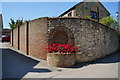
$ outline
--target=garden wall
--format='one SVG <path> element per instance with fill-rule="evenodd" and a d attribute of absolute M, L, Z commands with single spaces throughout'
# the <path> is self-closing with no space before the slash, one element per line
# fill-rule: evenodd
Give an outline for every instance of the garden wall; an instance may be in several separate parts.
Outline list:
<path fill-rule="evenodd" d="M 29 36 L 28 41 L 29 39 L 29 45 L 28 43 L 29 47 L 28 53 L 29 52 L 28 54 L 37 58 L 47 59 L 46 58 L 47 55 L 45 54 L 47 53 L 45 49 L 45 48 L 48 43 L 46 42 L 48 42 L 47 33 L 47 18 L 39 18 L 41 19 L 37 19 L 29 22 L 29 30 L 28 28 L 29 32 Z"/>
<path fill-rule="evenodd" d="M 77 18 L 71 17 L 73 18 L 63 18 L 58 17 L 54 18 L 39 18 L 28 22 L 23 24 L 23 25 L 18 28 L 18 27 L 13 30 L 13 39 L 11 43 L 13 43 L 13 47 L 18 48 L 19 45 L 19 49 L 24 52 L 28 55 L 35 56 L 33 57 L 39 58 L 46 59 L 46 55 L 47 51 L 46 52 L 45 47 L 47 44 L 56 43 L 56 40 L 59 40 L 58 43 L 71 43 L 78 47 L 79 52 L 78 53 L 77 58 L 78 62 L 85 62 L 97 59 L 98 58 L 105 56 L 114 52 L 118 50 L 118 41 L 116 33 L 113 29 L 109 28 L 108 27 L 94 21 L 87 19 Z M 20 38 L 18 38 L 18 32 L 19 30 L 19 34 Z M 12 32 L 11 33 L 12 35 Z"/>
<path fill-rule="evenodd" d="M 49 31 L 52 31 L 54 28 L 54 30 L 60 27 L 61 28 L 63 28 L 62 30 L 66 30 L 64 28 L 66 28 L 71 31 L 74 36 L 74 43 L 78 48 L 79 51 L 77 56 L 78 62 L 85 62 L 95 60 L 95 59 L 103 57 L 109 54 L 113 53 L 118 50 L 118 39 L 115 31 L 112 29 L 108 27 L 94 21 L 88 19 L 68 18 L 49 18 L 49 22 L 48 27 Z M 70 34 L 69 32 L 68 34 Z"/>
<path fill-rule="evenodd" d="M 27 36 L 27 22 L 26 22 L 18 28 L 21 28 L 19 29 L 20 33 L 20 38 L 19 42 L 20 50 L 25 53 L 26 53 L 27 49 L 26 51 L 27 45 L 26 46 L 27 42 L 27 38 L 26 40 Z"/>
<path fill-rule="evenodd" d="M 18 49 L 18 27 L 16 27 L 13 31 L 13 47 L 17 49 Z"/>

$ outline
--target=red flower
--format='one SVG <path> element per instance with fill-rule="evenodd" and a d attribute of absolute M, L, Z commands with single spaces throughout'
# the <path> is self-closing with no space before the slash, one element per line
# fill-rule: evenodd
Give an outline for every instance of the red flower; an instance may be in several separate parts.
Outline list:
<path fill-rule="evenodd" d="M 58 44 L 53 44 L 50 46 L 56 46 Z"/>
<path fill-rule="evenodd" d="M 70 44 L 68 45 L 71 47 L 74 45 Z"/>
<path fill-rule="evenodd" d="M 78 51 L 77 47 L 72 45 L 73 44 L 50 44 L 52 45 L 47 45 L 47 48 L 45 48 L 49 51 L 47 52 L 54 52 L 52 51 L 57 52 L 59 52 L 57 51 L 67 53 L 71 52 L 75 52 Z"/>

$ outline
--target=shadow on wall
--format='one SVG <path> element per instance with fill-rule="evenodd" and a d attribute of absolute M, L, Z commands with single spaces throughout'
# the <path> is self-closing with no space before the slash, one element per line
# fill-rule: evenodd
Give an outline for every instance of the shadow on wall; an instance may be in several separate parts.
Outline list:
<path fill-rule="evenodd" d="M 32 68 L 40 62 L 36 60 L 34 60 L 19 53 L 10 49 L 2 49 L 2 64 L 3 62 L 2 67 L 2 76 L 3 80 L 5 79 L 6 80 L 5 78 L 21 78 L 27 74 L 29 72 L 35 72 L 40 73 L 51 72 L 51 70 L 43 68 L 38 69 Z"/>
<path fill-rule="evenodd" d="M 94 61 L 83 63 L 79 63 L 72 67 L 69 68 L 80 68 L 88 65 L 95 64 L 103 64 L 116 63 L 120 62 L 120 58 L 119 57 L 120 55 L 120 51 L 117 52 L 107 56 Z"/>

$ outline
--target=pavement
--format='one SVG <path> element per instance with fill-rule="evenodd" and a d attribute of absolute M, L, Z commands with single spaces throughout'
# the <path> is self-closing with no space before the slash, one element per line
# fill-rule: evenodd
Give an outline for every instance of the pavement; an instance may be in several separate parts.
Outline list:
<path fill-rule="evenodd" d="M 118 78 L 118 63 L 120 63 L 120 60 L 118 58 L 119 53 L 116 53 L 105 57 L 92 62 L 84 63 L 80 63 L 75 65 L 75 66 L 68 68 L 61 68 L 50 66 L 49 66 L 45 60 L 37 59 L 33 57 L 24 55 L 23 52 L 21 52 L 18 50 L 13 49 L 10 45 L 10 43 L 0 43 L 0 50 L 2 50 L 2 57 L 2 78 Z"/>

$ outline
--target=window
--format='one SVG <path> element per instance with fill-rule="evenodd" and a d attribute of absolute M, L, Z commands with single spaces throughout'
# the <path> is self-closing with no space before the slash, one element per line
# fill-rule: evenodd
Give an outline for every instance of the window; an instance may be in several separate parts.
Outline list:
<path fill-rule="evenodd" d="M 96 19 L 97 19 L 97 12 L 92 11 L 90 12 L 91 18 Z"/>
<path fill-rule="evenodd" d="M 72 16 L 72 12 L 71 11 L 68 15 L 68 16 Z"/>

